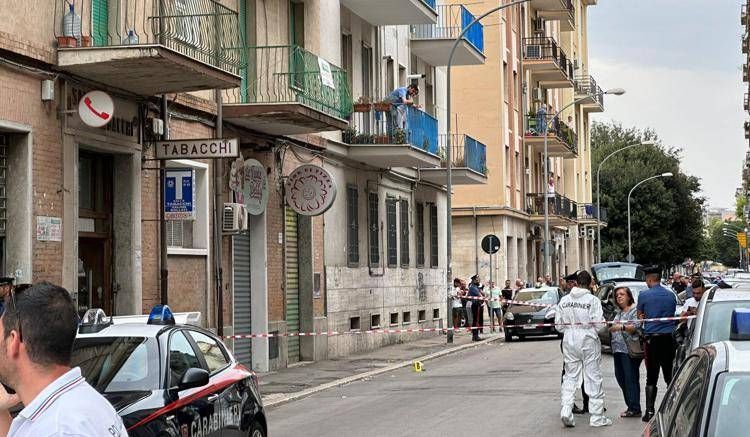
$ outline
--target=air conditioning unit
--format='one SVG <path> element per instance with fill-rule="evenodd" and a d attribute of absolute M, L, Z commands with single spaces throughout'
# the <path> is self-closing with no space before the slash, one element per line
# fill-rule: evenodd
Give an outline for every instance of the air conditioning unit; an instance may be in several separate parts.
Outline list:
<path fill-rule="evenodd" d="M 525 54 L 527 59 L 542 59 L 542 46 L 538 44 L 529 44 L 525 46 Z"/>
<path fill-rule="evenodd" d="M 237 203 L 224 203 L 222 230 L 224 234 L 237 234 L 247 230 L 248 228 L 247 211 L 245 205 Z"/>
<path fill-rule="evenodd" d="M 532 91 L 532 100 L 535 102 L 543 102 L 544 100 L 544 93 L 542 88 L 533 88 Z"/>
<path fill-rule="evenodd" d="M 588 231 L 588 237 L 590 240 L 594 240 L 596 236 L 596 230 L 593 228 L 589 228 Z"/>
<path fill-rule="evenodd" d="M 584 227 L 580 227 L 579 230 L 579 237 L 582 238 L 586 238 L 586 228 Z"/>

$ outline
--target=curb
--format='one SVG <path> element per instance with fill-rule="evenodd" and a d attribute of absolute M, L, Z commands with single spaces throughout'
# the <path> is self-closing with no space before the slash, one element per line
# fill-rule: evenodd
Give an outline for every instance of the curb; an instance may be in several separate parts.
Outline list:
<path fill-rule="evenodd" d="M 497 341 L 504 338 L 500 335 L 496 337 L 490 338 L 477 342 L 473 342 L 450 348 L 441 350 L 437 352 L 398 363 L 392 365 L 353 375 L 297 392 L 284 395 L 278 398 L 273 398 L 274 394 L 262 399 L 263 405 L 266 409 L 277 407 L 287 403 L 295 401 L 329 389 L 337 387 L 392 371 L 412 365 L 414 361 L 427 361 L 455 353 L 463 350 Z"/>

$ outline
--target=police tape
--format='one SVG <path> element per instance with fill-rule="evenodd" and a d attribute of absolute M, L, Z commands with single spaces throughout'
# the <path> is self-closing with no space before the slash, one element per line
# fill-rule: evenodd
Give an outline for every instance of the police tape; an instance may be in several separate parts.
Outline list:
<path fill-rule="evenodd" d="M 596 322 L 544 323 L 532 323 L 505 325 L 505 324 L 464 327 L 430 328 L 383 329 L 336 331 L 304 332 L 246 334 L 230 335 L 223 337 L 226 339 L 244 339 L 267 338 L 290 337 L 306 337 L 325 336 L 329 337 L 347 335 L 395 334 L 412 333 L 423 333 L 440 332 L 444 333 L 450 331 L 455 333 L 466 332 L 470 332 L 473 330 L 489 328 L 503 328 L 508 327 L 524 329 L 531 329 L 562 326 L 579 327 L 583 326 L 600 327 L 604 325 L 611 325 L 621 323 L 621 321 L 602 321 Z M 678 321 L 684 321 L 695 318 L 695 315 L 683 316 L 643 319 L 637 321 L 636 323 Z"/>
<path fill-rule="evenodd" d="M 542 307 L 553 307 L 558 304 L 548 304 L 534 303 L 526 301 L 519 301 L 506 299 L 501 297 L 495 298 L 476 297 L 470 296 L 465 296 L 460 298 L 462 299 L 473 300 L 490 302 L 493 301 L 498 301 L 504 304 L 511 304 L 527 306 Z"/>

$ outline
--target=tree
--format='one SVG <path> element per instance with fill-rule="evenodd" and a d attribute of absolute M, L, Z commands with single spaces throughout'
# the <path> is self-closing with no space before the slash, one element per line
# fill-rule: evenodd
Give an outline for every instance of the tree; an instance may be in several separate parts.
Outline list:
<path fill-rule="evenodd" d="M 737 239 L 727 236 L 724 234 L 737 232 L 731 230 L 728 232 L 723 231 L 725 226 L 731 229 L 744 229 L 745 225 L 744 221 L 729 221 L 725 222 L 717 218 L 711 221 L 708 226 L 708 239 L 714 255 L 710 259 L 716 261 L 730 267 L 739 267 L 739 249 Z"/>
<path fill-rule="evenodd" d="M 636 147 L 620 152 L 608 160 L 601 169 L 601 203 L 603 208 L 608 208 L 608 227 L 602 230 L 602 260 L 625 260 L 627 253 L 627 193 L 639 182 L 651 176 L 672 172 L 674 177 L 654 179 L 639 186 L 633 193 L 631 200 L 631 213 L 633 253 L 637 262 L 644 264 L 656 264 L 667 267 L 680 263 L 687 257 L 697 259 L 708 250 L 703 232 L 702 215 L 703 198 L 699 197 L 700 184 L 697 178 L 683 174 L 679 168 L 681 151 L 676 148 L 667 148 L 661 145 L 655 132 L 650 129 L 624 128 L 618 123 L 593 123 L 591 131 L 592 157 L 592 169 L 596 169 L 603 158 L 616 150 L 628 145 L 648 140 L 655 140 L 658 145 Z"/>

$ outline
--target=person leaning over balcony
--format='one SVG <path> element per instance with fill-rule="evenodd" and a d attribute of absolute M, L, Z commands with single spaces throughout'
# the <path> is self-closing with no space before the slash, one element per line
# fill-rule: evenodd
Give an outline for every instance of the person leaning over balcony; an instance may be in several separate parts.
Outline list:
<path fill-rule="evenodd" d="M 406 106 L 416 106 L 413 98 L 419 94 L 419 86 L 413 83 L 406 87 L 399 87 L 392 91 L 387 100 L 391 103 L 391 109 L 388 118 L 388 134 L 393 135 L 396 129 L 406 129 Z"/>

